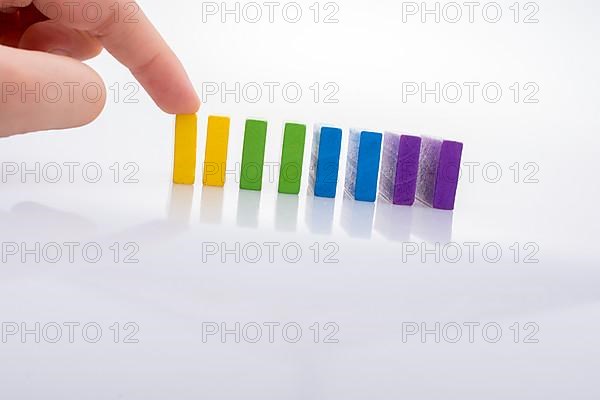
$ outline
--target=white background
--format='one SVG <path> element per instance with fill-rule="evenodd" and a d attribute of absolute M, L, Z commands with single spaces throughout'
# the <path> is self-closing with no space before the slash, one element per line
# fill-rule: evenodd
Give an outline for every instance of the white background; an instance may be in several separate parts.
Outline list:
<path fill-rule="evenodd" d="M 596 157 L 598 146 L 598 4 L 590 1 L 539 1 L 538 24 L 513 23 L 512 1 L 500 1 L 504 16 L 495 25 L 485 21 L 477 8 L 474 22 L 422 22 L 417 14 L 403 23 L 401 1 L 339 1 L 338 24 L 314 23 L 311 2 L 301 2 L 304 13 L 301 22 L 291 25 L 276 12 L 276 22 L 221 22 L 218 14 L 202 24 L 202 2 L 143 1 L 143 8 L 181 58 L 199 92 L 205 83 L 298 83 L 304 91 L 299 103 L 286 102 L 278 90 L 273 104 L 265 93 L 259 103 L 209 96 L 199 115 L 199 165 L 203 157 L 207 115 L 231 115 L 230 168 L 240 161 L 244 119 L 255 116 L 269 121 L 267 163 L 279 161 L 283 122 L 329 123 L 347 130 L 351 127 L 439 136 L 465 143 L 463 161 L 500 165 L 503 176 L 496 184 L 478 168 L 471 183 L 463 170 L 454 213 L 338 200 L 315 202 L 303 191 L 298 198 L 276 195 L 277 177 L 266 182 L 263 194 L 240 193 L 232 176 L 224 189 L 172 187 L 173 116 L 163 115 L 141 90 L 134 104 L 122 101 L 132 76 L 105 53 L 90 63 L 113 89 L 105 110 L 97 122 L 80 129 L 15 137 L 0 141 L 0 162 L 30 167 L 69 162 L 99 163 L 103 179 L 92 185 L 76 174 L 74 182 L 51 183 L 21 175 L 6 177 L 0 186 L 0 238 L 3 244 L 98 243 L 105 250 L 101 261 L 22 262 L 19 255 L 4 260 L 0 273 L 0 323 L 98 323 L 103 329 L 102 341 L 91 345 L 79 336 L 53 344 L 15 335 L 0 344 L 0 387 L 7 398 L 161 399 L 166 398 L 500 398 L 599 398 L 598 318 L 600 314 L 597 262 L 598 193 Z M 412 97 L 403 103 L 403 83 L 497 82 L 504 90 L 498 103 L 486 102 L 477 90 L 473 104 L 465 97 L 457 103 Z M 217 336 L 202 341 L 203 322 L 227 323 L 299 323 L 304 333 L 299 343 L 289 344 L 280 335 L 255 344 Z M 403 325 L 409 322 L 434 324 L 495 323 L 504 329 L 500 342 L 491 345 L 478 330 L 473 344 L 465 336 L 457 343 L 416 335 L 403 342 Z M 279 242 L 274 264 L 265 253 L 259 263 L 203 255 L 207 242 L 229 246 Z M 466 253 L 455 264 L 428 254 L 404 255 L 409 244 L 433 248 L 454 243 Z M 110 327 L 114 322 L 138 324 L 137 344 L 113 343 Z M 338 344 L 314 343 L 310 328 L 315 322 L 339 325 Z M 136 243 L 138 264 L 115 263 L 109 245 Z M 515 103 L 510 85 L 538 84 L 537 104 Z M 338 84 L 337 104 L 314 102 L 311 84 Z M 138 183 L 115 183 L 111 165 L 139 165 Z M 292 242 L 304 251 L 299 263 L 286 262 L 280 248 Z M 494 264 L 482 257 L 481 247 L 491 243 L 503 250 L 502 260 Z M 538 326 L 537 343 L 523 343 L 525 323 Z M 527 162 L 537 165 L 536 183 L 525 183 Z M 337 263 L 325 263 L 324 246 L 333 246 Z M 464 243 L 480 243 L 472 263 Z M 522 336 L 516 344 L 510 327 L 519 322 Z M 522 167 L 517 183 L 511 166 L 517 163 Z M 534 263 L 525 263 L 528 250 L 535 249 Z M 322 248 L 315 262 L 311 245 Z M 514 244 L 522 248 L 515 261 Z"/>

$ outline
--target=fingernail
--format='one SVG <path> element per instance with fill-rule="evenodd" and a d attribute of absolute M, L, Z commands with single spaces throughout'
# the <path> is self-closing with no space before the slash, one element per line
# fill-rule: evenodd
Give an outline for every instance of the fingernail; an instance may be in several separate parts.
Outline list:
<path fill-rule="evenodd" d="M 71 57 L 71 53 L 69 51 L 62 49 L 52 49 L 47 52 L 56 55 L 62 56 Z"/>

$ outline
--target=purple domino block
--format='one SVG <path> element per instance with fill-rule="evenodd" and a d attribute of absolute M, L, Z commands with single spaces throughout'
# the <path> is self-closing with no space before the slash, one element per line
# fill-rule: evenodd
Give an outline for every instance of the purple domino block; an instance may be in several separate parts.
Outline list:
<path fill-rule="evenodd" d="M 410 206 L 414 204 L 416 192 L 421 144 L 421 138 L 416 136 L 406 135 L 401 135 L 389 132 L 385 134 L 384 147 L 384 156 L 381 173 L 380 182 L 380 193 L 387 201 L 397 205 L 403 205 Z"/>
<path fill-rule="evenodd" d="M 451 141 L 444 141 L 439 139 L 424 137 L 422 141 L 417 188 L 417 198 L 426 204 L 436 209 L 447 210 L 454 210 L 463 147 L 462 143 Z"/>

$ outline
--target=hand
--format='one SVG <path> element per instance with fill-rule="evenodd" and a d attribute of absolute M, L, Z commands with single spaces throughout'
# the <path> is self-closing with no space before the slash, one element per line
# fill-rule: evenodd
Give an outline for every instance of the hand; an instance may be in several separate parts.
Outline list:
<path fill-rule="evenodd" d="M 0 136 L 44 130 L 68 128 L 84 125 L 94 120 L 104 108 L 106 91 L 103 81 L 95 71 L 81 61 L 94 57 L 104 48 L 129 69 L 162 110 L 171 114 L 194 114 L 200 106 L 200 101 L 181 63 L 137 5 L 129 0 L 0 0 Z M 138 13 L 130 15 L 134 5 Z"/>

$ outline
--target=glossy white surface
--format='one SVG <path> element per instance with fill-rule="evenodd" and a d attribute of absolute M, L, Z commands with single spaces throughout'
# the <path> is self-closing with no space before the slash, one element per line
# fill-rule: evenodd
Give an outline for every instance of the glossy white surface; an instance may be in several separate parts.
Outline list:
<path fill-rule="evenodd" d="M 326 122 L 345 128 L 344 154 L 350 126 L 448 137 L 465 143 L 464 163 L 499 164 L 503 177 L 494 184 L 477 169 L 472 183 L 465 168 L 453 214 L 420 207 L 404 208 L 357 203 L 339 198 L 335 201 L 278 195 L 276 173 L 267 173 L 264 193 L 240 192 L 232 175 L 225 189 L 171 187 L 173 119 L 159 112 L 143 92 L 137 105 L 111 101 L 98 121 L 82 129 L 16 137 L 0 141 L 2 168 L 50 168 L 67 163 L 98 163 L 103 176 L 99 183 L 88 183 L 80 173 L 57 184 L 28 175 L 3 176 L 0 200 L 0 233 L 4 257 L 0 275 L 0 319 L 5 334 L 12 324 L 97 323 L 104 333 L 98 344 L 87 343 L 79 333 L 71 344 L 65 336 L 56 344 L 30 336 L 7 335 L 0 345 L 0 385 L 6 398 L 162 399 L 167 398 L 399 398 L 565 398 L 598 399 L 600 290 L 597 252 L 598 200 L 597 172 L 599 81 L 597 3 L 547 1 L 540 4 L 539 24 L 513 24 L 509 13 L 499 24 L 402 24 L 401 2 L 380 0 L 373 2 L 346 1 L 340 5 L 339 24 L 281 23 L 200 24 L 201 3 L 171 1 L 169 6 L 147 0 L 142 5 L 181 56 L 199 90 L 204 82 L 297 82 L 306 90 L 300 103 L 227 101 L 212 96 L 199 115 L 202 133 L 209 114 L 231 115 L 230 170 L 240 158 L 244 118 L 259 117 L 270 121 L 267 163 L 279 161 L 283 121 Z M 498 82 L 507 92 L 499 103 L 402 102 L 402 82 Z M 254 343 L 201 335 L 210 323 L 227 323 L 230 328 L 237 323 L 298 323 L 304 332 L 298 344 L 287 343 L 280 335 Z M 410 323 L 442 324 L 496 323 L 504 332 L 498 344 L 487 343 L 481 334 L 453 343 L 402 335 Z M 102 248 L 100 262 L 87 262 L 77 250 L 71 264 L 66 252 L 58 263 L 47 262 L 55 254 L 39 252 L 40 264 L 22 249 L 65 249 L 72 242 Z M 108 86 L 132 82 L 130 75 L 105 54 L 90 63 L 102 73 Z M 536 82 L 540 89 L 537 104 L 514 104 L 509 87 L 515 82 Z M 337 104 L 314 103 L 310 85 L 335 81 L 340 87 Z M 315 343 L 311 326 L 318 321 L 323 342 L 326 322 L 338 325 L 337 343 Z M 136 323 L 138 344 L 123 344 L 126 322 Z M 303 251 L 298 263 L 288 262 L 280 250 L 285 246 Z M 525 343 L 527 322 L 538 326 L 537 343 Z M 239 244 L 239 263 L 233 255 L 211 254 L 224 243 L 228 250 Z M 136 183 L 125 183 L 128 163 L 137 166 Z M 118 345 L 110 328 L 116 321 L 121 324 Z M 498 247 L 503 253 L 497 264 L 489 261 Z M 518 344 L 510 327 L 520 322 Z M 137 263 L 122 262 L 133 249 Z M 518 184 L 511 166 L 519 162 Z M 481 248 L 493 246 L 486 261 Z M 474 261 L 469 260 L 469 246 L 475 246 Z M 114 243 L 121 249 L 115 263 Z M 198 153 L 202 161 L 204 135 Z M 276 249 L 271 263 L 269 245 Z M 120 173 L 115 184 L 114 163 Z M 464 253 L 453 263 L 458 248 Z M 307 142 L 306 167 L 311 153 Z M 433 254 L 414 249 L 435 249 Z"/>

